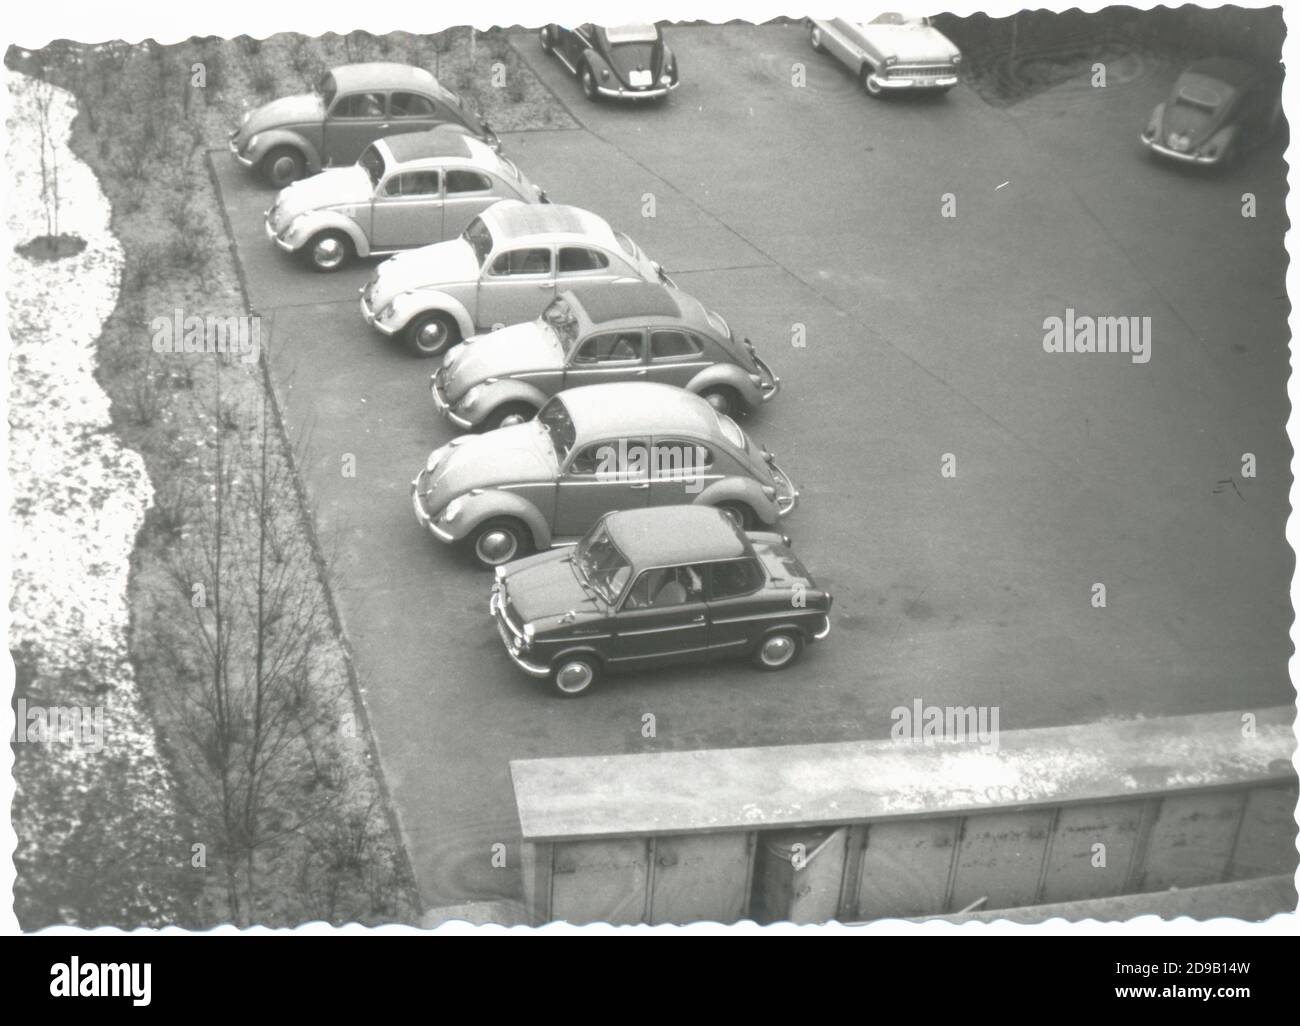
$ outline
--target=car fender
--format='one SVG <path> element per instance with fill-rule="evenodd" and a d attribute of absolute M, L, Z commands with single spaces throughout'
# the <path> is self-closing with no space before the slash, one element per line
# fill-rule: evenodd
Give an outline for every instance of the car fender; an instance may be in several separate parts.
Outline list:
<path fill-rule="evenodd" d="M 505 404 L 515 402 L 525 402 L 539 410 L 551 397 L 528 381 L 506 378 L 490 384 L 481 384 L 484 390 L 483 397 L 476 405 L 475 412 L 472 417 L 466 417 L 476 423 L 481 422 L 495 410 Z"/>
<path fill-rule="evenodd" d="M 542 552 L 550 547 L 551 539 L 551 525 L 533 503 L 515 493 L 503 490 L 489 489 L 479 493 L 462 496 L 463 506 L 455 521 L 451 525 L 439 524 L 447 529 L 458 539 L 465 538 L 484 521 L 498 517 L 512 517 L 522 522 L 532 533 L 535 547 Z"/>
<path fill-rule="evenodd" d="M 743 369 L 733 364 L 717 363 L 703 369 L 686 385 L 687 389 L 697 395 L 709 388 L 724 386 L 734 389 L 746 404 L 752 407 L 761 405 L 761 392 Z"/>
<path fill-rule="evenodd" d="M 323 209 L 304 212 L 293 220 L 284 239 L 295 249 L 300 248 L 321 231 L 328 230 L 338 230 L 347 235 L 351 241 L 356 255 L 363 258 L 368 256 L 370 251 L 369 240 L 356 221 L 336 210 Z"/>
<path fill-rule="evenodd" d="M 273 149 L 280 146 L 289 146 L 298 150 L 303 154 L 307 170 L 313 174 L 322 168 L 319 150 L 305 137 L 292 129 L 275 128 L 264 131 L 257 132 L 258 146 L 245 152 L 245 157 L 259 164 L 263 157 Z"/>
<path fill-rule="evenodd" d="M 401 294 L 393 300 L 394 316 L 384 324 L 396 331 L 402 330 L 414 316 L 427 312 L 444 312 L 450 314 L 456 321 L 463 339 L 475 335 L 475 324 L 465 305 L 449 293 L 434 289 L 424 289 Z"/>
<path fill-rule="evenodd" d="M 751 479 L 732 476 L 724 478 L 704 488 L 693 500 L 694 505 L 717 506 L 727 502 L 740 502 L 750 507 L 758 519 L 764 524 L 770 526 L 779 522 L 775 501 L 764 494 L 759 484 Z"/>
<path fill-rule="evenodd" d="M 602 70 L 608 71 L 612 80 L 621 84 L 621 80 L 609 65 L 608 61 L 595 48 L 589 47 L 584 51 L 583 60 L 591 69 L 593 74 L 598 80 Z"/>
<path fill-rule="evenodd" d="M 1230 148 L 1237 140 L 1240 127 L 1236 124 L 1227 124 L 1218 131 L 1202 146 L 1202 150 L 1211 145 L 1217 145 L 1220 156 L 1228 152 Z"/>

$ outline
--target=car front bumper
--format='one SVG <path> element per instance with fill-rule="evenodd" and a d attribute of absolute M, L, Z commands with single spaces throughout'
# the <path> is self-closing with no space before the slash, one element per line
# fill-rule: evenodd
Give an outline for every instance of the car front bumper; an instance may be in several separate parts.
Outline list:
<path fill-rule="evenodd" d="M 533 677 L 542 678 L 549 676 L 549 668 L 541 664 L 531 662 L 523 656 L 523 642 L 509 623 L 505 616 L 501 601 L 501 594 L 498 585 L 494 584 L 489 604 L 489 612 L 496 624 L 500 636 L 510 658 L 521 670 Z"/>
<path fill-rule="evenodd" d="M 264 216 L 264 230 L 269 240 L 282 250 L 290 253 L 295 252 L 296 248 L 280 237 L 272 227 L 270 219 L 270 211 L 268 210 Z"/>
<path fill-rule="evenodd" d="M 883 90 L 892 91 L 947 89 L 954 87 L 960 80 L 959 75 L 943 76 L 920 76 L 912 78 L 900 77 L 893 78 L 881 76 L 873 73 L 869 76 L 872 84 Z"/>
<path fill-rule="evenodd" d="M 765 380 L 759 384 L 759 401 L 763 403 L 770 402 L 781 390 L 781 380 L 772 370 L 757 354 L 753 354 L 754 360 L 759 369 L 761 375 Z"/>
<path fill-rule="evenodd" d="M 391 336 L 397 332 L 398 328 L 387 326 L 380 321 L 376 312 L 372 307 L 368 293 L 369 284 L 360 290 L 360 311 L 363 318 L 368 325 L 386 336 Z"/>
<path fill-rule="evenodd" d="M 453 535 L 437 525 L 424 509 L 419 492 L 420 476 L 411 481 L 411 498 L 414 515 L 421 527 L 440 541 L 450 544 L 457 540 Z"/>
<path fill-rule="evenodd" d="M 447 399 L 441 380 L 441 369 L 431 376 L 430 390 L 435 407 L 439 413 L 455 426 L 463 430 L 468 430 L 474 427 L 474 423 L 456 413 Z"/>
<path fill-rule="evenodd" d="M 228 146 L 233 159 L 244 168 L 250 169 L 254 166 L 255 161 L 239 152 L 237 144 L 237 133 L 230 135 Z"/>
<path fill-rule="evenodd" d="M 641 100 L 650 100 L 663 98 L 678 87 L 679 82 L 675 82 L 670 85 L 632 88 L 620 86 L 616 87 L 597 85 L 597 92 L 603 97 L 614 99 Z"/>
<path fill-rule="evenodd" d="M 1198 152 L 1190 151 L 1179 151 L 1155 140 L 1140 135 L 1140 140 L 1149 150 L 1163 157 L 1184 163 L 1204 166 L 1218 164 L 1222 159 L 1224 151 L 1220 150 L 1212 156 L 1205 156 Z"/>
<path fill-rule="evenodd" d="M 768 466 L 777 483 L 777 494 L 773 500 L 776 506 L 777 516 L 783 518 L 793 511 L 797 506 L 799 498 L 799 492 L 787 474 L 779 468 L 774 461 L 769 461 Z"/>

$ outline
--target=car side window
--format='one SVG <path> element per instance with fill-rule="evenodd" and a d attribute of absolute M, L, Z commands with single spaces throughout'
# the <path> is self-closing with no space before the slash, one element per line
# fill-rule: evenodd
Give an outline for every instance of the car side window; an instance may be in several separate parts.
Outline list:
<path fill-rule="evenodd" d="M 655 480 L 688 480 L 695 475 L 706 471 L 712 466 L 714 458 L 712 451 L 707 447 L 693 441 L 667 438 L 657 438 L 654 443 L 654 455 L 653 468 Z"/>
<path fill-rule="evenodd" d="M 591 336 L 578 347 L 572 362 L 576 365 L 592 365 L 616 363 L 636 363 L 642 361 L 643 339 L 641 332 L 635 331 L 611 332 Z"/>
<path fill-rule="evenodd" d="M 607 269 L 609 265 L 609 260 L 607 255 L 599 251 L 585 247 L 562 247 L 559 256 L 559 273 L 576 273 Z"/>
<path fill-rule="evenodd" d="M 703 349 L 694 337 L 682 331 L 670 330 L 662 330 L 653 332 L 651 339 L 651 359 L 658 361 L 662 360 L 667 361 L 685 359 L 699 355 Z"/>
<path fill-rule="evenodd" d="M 331 113 L 331 118 L 352 119 L 377 118 L 384 116 L 384 94 L 377 92 L 351 94 L 338 100 Z"/>
<path fill-rule="evenodd" d="M 619 481 L 645 481 L 650 462 L 648 442 L 644 439 L 611 439 L 589 445 L 578 451 L 570 461 L 567 472 L 571 476 L 595 477 L 602 480 Z"/>
<path fill-rule="evenodd" d="M 477 172 L 465 170 L 448 170 L 446 176 L 448 193 L 469 193 L 490 191 L 492 187 L 492 182 L 487 176 Z"/>
<path fill-rule="evenodd" d="M 711 581 L 710 588 L 711 598 L 716 600 L 742 596 L 755 592 L 764 582 L 765 576 L 757 561 L 751 557 L 712 564 L 711 569 Z"/>
<path fill-rule="evenodd" d="M 439 173 L 435 171 L 416 171 L 396 175 L 389 179 L 384 190 L 385 195 L 390 197 L 405 196 L 435 196 L 439 194 Z"/>
<path fill-rule="evenodd" d="M 704 596 L 702 568 L 694 566 L 681 566 L 646 570 L 634 581 L 622 609 L 649 609 L 668 608 L 702 601 Z"/>
<path fill-rule="evenodd" d="M 406 92 L 395 92 L 390 95 L 389 108 L 392 117 L 397 118 L 432 117 L 436 109 L 434 103 L 428 98 L 419 94 Z"/>
<path fill-rule="evenodd" d="M 494 276 L 516 276 L 549 274 L 551 270 L 551 251 L 542 247 L 516 250 L 501 254 L 493 262 L 490 273 Z"/>

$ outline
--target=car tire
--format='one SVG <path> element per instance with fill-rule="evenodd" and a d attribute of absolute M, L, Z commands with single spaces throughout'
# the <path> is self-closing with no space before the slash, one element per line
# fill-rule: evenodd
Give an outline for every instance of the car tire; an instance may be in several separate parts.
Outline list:
<path fill-rule="evenodd" d="M 859 73 L 859 79 L 868 95 L 877 99 L 881 98 L 884 94 L 884 88 L 874 83 L 872 78 L 873 72 L 870 66 L 864 64 Z"/>
<path fill-rule="evenodd" d="M 785 628 L 774 632 L 766 636 L 754 653 L 752 660 L 755 666 L 765 671 L 773 672 L 785 669 L 797 661 L 804 647 L 804 638 L 797 629 Z"/>
<path fill-rule="evenodd" d="M 539 33 L 542 49 L 546 54 L 554 54 L 555 45 L 551 37 L 551 25 L 546 25 L 541 28 Z"/>
<path fill-rule="evenodd" d="M 417 314 L 406 326 L 404 335 L 406 344 L 413 354 L 423 358 L 430 358 L 442 355 L 449 348 L 460 341 L 460 330 L 454 319 L 447 313 L 434 311 Z"/>
<path fill-rule="evenodd" d="M 576 698 L 591 691 L 600 681 L 602 668 L 598 660 L 591 655 L 571 655 L 557 660 L 550 674 L 550 683 L 555 694 L 566 699 Z"/>
<path fill-rule="evenodd" d="M 283 188 L 303 177 L 306 171 L 306 162 L 301 152 L 290 146 L 280 146 L 274 148 L 263 157 L 260 166 L 264 179 L 274 188 Z"/>
<path fill-rule="evenodd" d="M 700 394 L 717 413 L 727 416 L 734 416 L 742 412 L 744 405 L 736 391 L 728 386 L 715 386 L 703 390 Z"/>
<path fill-rule="evenodd" d="M 810 25 L 810 43 L 815 52 L 821 53 L 825 53 L 826 49 L 823 41 L 820 28 L 815 25 Z"/>
<path fill-rule="evenodd" d="M 475 559 L 482 568 L 491 569 L 530 554 L 532 549 L 532 539 L 526 527 L 519 521 L 512 518 L 503 517 L 490 519 L 479 525 L 471 535 L 470 546 Z"/>
<path fill-rule="evenodd" d="M 591 102 L 598 102 L 600 98 L 594 74 L 589 64 L 585 63 L 581 66 L 580 73 L 580 78 L 583 94 Z"/>
<path fill-rule="evenodd" d="M 477 427 L 482 431 L 488 431 L 529 421 L 533 419 L 538 411 L 534 406 L 525 402 L 512 402 L 503 404 L 492 411 Z"/>
<path fill-rule="evenodd" d="M 354 254 L 351 240 L 344 232 L 337 230 L 327 230 L 318 233 L 309 240 L 302 250 L 303 257 L 312 269 L 321 273 L 328 273 L 338 270 L 350 262 Z"/>
<path fill-rule="evenodd" d="M 757 519 L 752 509 L 746 504 L 739 502 L 724 502 L 715 507 L 737 527 L 743 531 L 753 530 L 756 524 Z"/>

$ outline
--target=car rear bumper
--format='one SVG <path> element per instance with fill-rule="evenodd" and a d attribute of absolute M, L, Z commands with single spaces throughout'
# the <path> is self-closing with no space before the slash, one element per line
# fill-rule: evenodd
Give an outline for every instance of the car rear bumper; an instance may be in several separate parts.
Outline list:
<path fill-rule="evenodd" d="M 765 379 L 758 387 L 759 391 L 759 401 L 765 403 L 771 400 L 780 392 L 781 386 L 780 379 L 765 362 L 754 353 L 754 360 L 760 371 L 761 376 Z"/>
<path fill-rule="evenodd" d="M 506 618 L 501 604 L 499 587 L 494 584 L 489 603 L 489 612 L 496 624 L 500 636 L 510 658 L 521 670 L 533 677 L 542 678 L 549 676 L 550 671 L 548 667 L 528 660 L 522 654 L 523 642 Z"/>
<path fill-rule="evenodd" d="M 829 635 L 831 628 L 831 623 L 829 613 L 823 617 L 823 624 L 821 628 L 812 635 L 813 640 L 819 641 L 824 639 Z"/>
<path fill-rule="evenodd" d="M 778 518 L 783 518 L 793 511 L 797 506 L 799 498 L 799 492 L 787 474 L 778 467 L 774 461 L 769 461 L 769 468 L 777 483 L 777 494 L 774 501 Z"/>
<path fill-rule="evenodd" d="M 435 407 L 439 413 L 454 425 L 464 430 L 468 430 L 474 427 L 474 423 L 455 413 L 446 397 L 440 378 L 441 374 L 441 369 L 431 376 L 430 390 Z"/>
<path fill-rule="evenodd" d="M 957 85 L 960 79 L 958 75 L 944 76 L 920 76 L 913 78 L 899 77 L 895 78 L 883 77 L 873 74 L 869 76 L 873 85 L 885 91 L 893 91 L 949 89 Z"/>
<path fill-rule="evenodd" d="M 641 100 L 650 100 L 663 98 L 678 87 L 679 81 L 667 86 L 657 86 L 636 88 L 622 87 L 612 87 L 597 85 L 597 91 L 601 96 L 612 99 Z"/>

